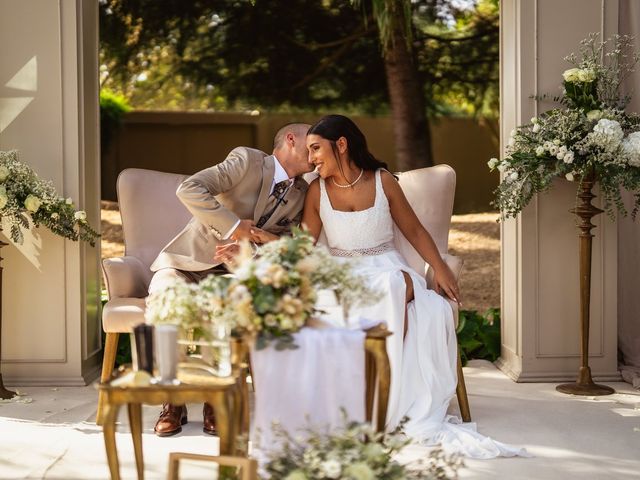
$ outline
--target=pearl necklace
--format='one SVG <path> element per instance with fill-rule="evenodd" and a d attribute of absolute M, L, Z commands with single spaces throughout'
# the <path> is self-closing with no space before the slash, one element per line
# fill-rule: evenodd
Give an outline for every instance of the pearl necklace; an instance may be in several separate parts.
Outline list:
<path fill-rule="evenodd" d="M 340 188 L 348 188 L 353 186 L 354 185 L 362 178 L 364 170 L 365 169 L 361 168 L 361 171 L 358 177 L 352 182 L 345 185 L 344 185 L 337 183 L 334 177 L 331 177 L 334 184 L 336 186 Z"/>

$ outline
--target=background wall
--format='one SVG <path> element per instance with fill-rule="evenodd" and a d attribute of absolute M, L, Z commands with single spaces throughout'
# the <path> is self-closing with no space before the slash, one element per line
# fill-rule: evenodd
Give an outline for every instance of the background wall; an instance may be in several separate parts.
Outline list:
<path fill-rule="evenodd" d="M 312 123 L 320 117 L 311 115 L 294 116 L 278 114 L 247 115 L 241 114 L 174 112 L 132 112 L 125 116 L 122 128 L 102 162 L 102 199 L 115 200 L 115 181 L 121 169 L 134 167 L 189 174 L 222 161 L 230 150 L 239 145 L 248 146 L 271 152 L 274 133 L 284 124 L 293 121 L 304 121 Z M 481 124 L 472 119 L 460 118 L 442 118 L 432 122 L 433 151 L 436 162 L 450 164 L 457 172 L 456 213 L 491 210 L 492 193 L 498 182 L 498 175 L 489 172 L 486 164 L 489 159 L 498 155 L 497 123 Z M 392 129 L 392 120 L 388 117 L 353 117 L 366 136 L 372 153 L 389 164 L 391 169 L 395 169 L 395 148 Z"/>
<path fill-rule="evenodd" d="M 100 224 L 99 196 L 97 22 L 97 2 L 69 0 L 2 0 L 0 6 L 0 150 L 18 149 L 21 160 L 31 166 L 42 178 L 51 180 L 59 193 L 66 197 L 72 197 L 78 208 L 86 210 L 89 222 L 96 227 Z M 62 239 L 41 228 L 42 246 L 38 268 L 24 257 L 13 245 L 3 248 L 4 268 L 2 314 L 2 370 L 6 384 L 81 385 L 97 376 L 101 358 L 99 241 L 96 248 Z"/>

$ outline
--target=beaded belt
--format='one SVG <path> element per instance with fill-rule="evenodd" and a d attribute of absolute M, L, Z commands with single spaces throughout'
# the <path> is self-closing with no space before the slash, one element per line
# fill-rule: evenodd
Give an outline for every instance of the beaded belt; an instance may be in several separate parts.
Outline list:
<path fill-rule="evenodd" d="M 369 248 L 346 250 L 334 248 L 328 248 L 332 256 L 343 257 L 356 257 L 378 255 L 394 250 L 395 246 L 393 242 L 388 242 L 377 246 Z"/>

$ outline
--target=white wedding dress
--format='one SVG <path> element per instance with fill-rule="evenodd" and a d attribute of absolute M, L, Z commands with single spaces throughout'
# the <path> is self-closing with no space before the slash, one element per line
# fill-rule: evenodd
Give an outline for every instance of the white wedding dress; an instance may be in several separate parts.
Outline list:
<path fill-rule="evenodd" d="M 374 205 L 366 210 L 351 212 L 334 210 L 325 188 L 324 180 L 320 178 L 320 214 L 328 246 L 332 254 L 353 263 L 354 271 L 365 278 L 371 287 L 383 294 L 375 305 L 350 309 L 350 319 L 385 322 L 393 334 L 386 339 L 391 368 L 391 388 L 387 418 L 387 430 L 393 430 L 405 416 L 409 418 L 403 431 L 417 443 L 432 445 L 440 443 L 445 451 L 458 453 L 475 458 L 491 458 L 499 456 L 529 456 L 524 449 L 509 446 L 476 433 L 475 424 L 462 424 L 459 418 L 447 415 L 449 404 L 456 391 L 457 343 L 452 310 L 446 300 L 434 291 L 427 289 L 424 278 L 409 267 L 393 244 L 393 221 L 378 169 L 375 174 L 376 191 Z M 318 307 L 326 311 L 323 319 L 331 323 L 343 323 L 341 309 L 321 295 Z M 408 306 L 408 328 L 405 338 L 404 327 L 406 289 L 403 271 L 410 275 L 414 286 L 415 298 Z"/>

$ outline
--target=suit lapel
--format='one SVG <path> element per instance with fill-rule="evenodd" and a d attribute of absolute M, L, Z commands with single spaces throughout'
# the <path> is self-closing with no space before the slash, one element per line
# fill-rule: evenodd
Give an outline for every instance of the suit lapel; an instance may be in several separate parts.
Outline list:
<path fill-rule="evenodd" d="M 256 224 L 264 212 L 266 206 L 274 176 L 275 170 L 275 160 L 272 154 L 264 158 L 262 169 L 262 184 L 254 212 L 254 221 Z"/>
<path fill-rule="evenodd" d="M 286 193 L 284 199 L 266 222 L 262 228 L 267 230 L 274 225 L 285 216 L 291 214 L 291 219 L 298 214 L 300 198 L 306 194 L 306 181 L 300 177 L 296 177 L 294 184 Z M 291 213 L 292 208 L 296 208 L 295 212 Z"/>

